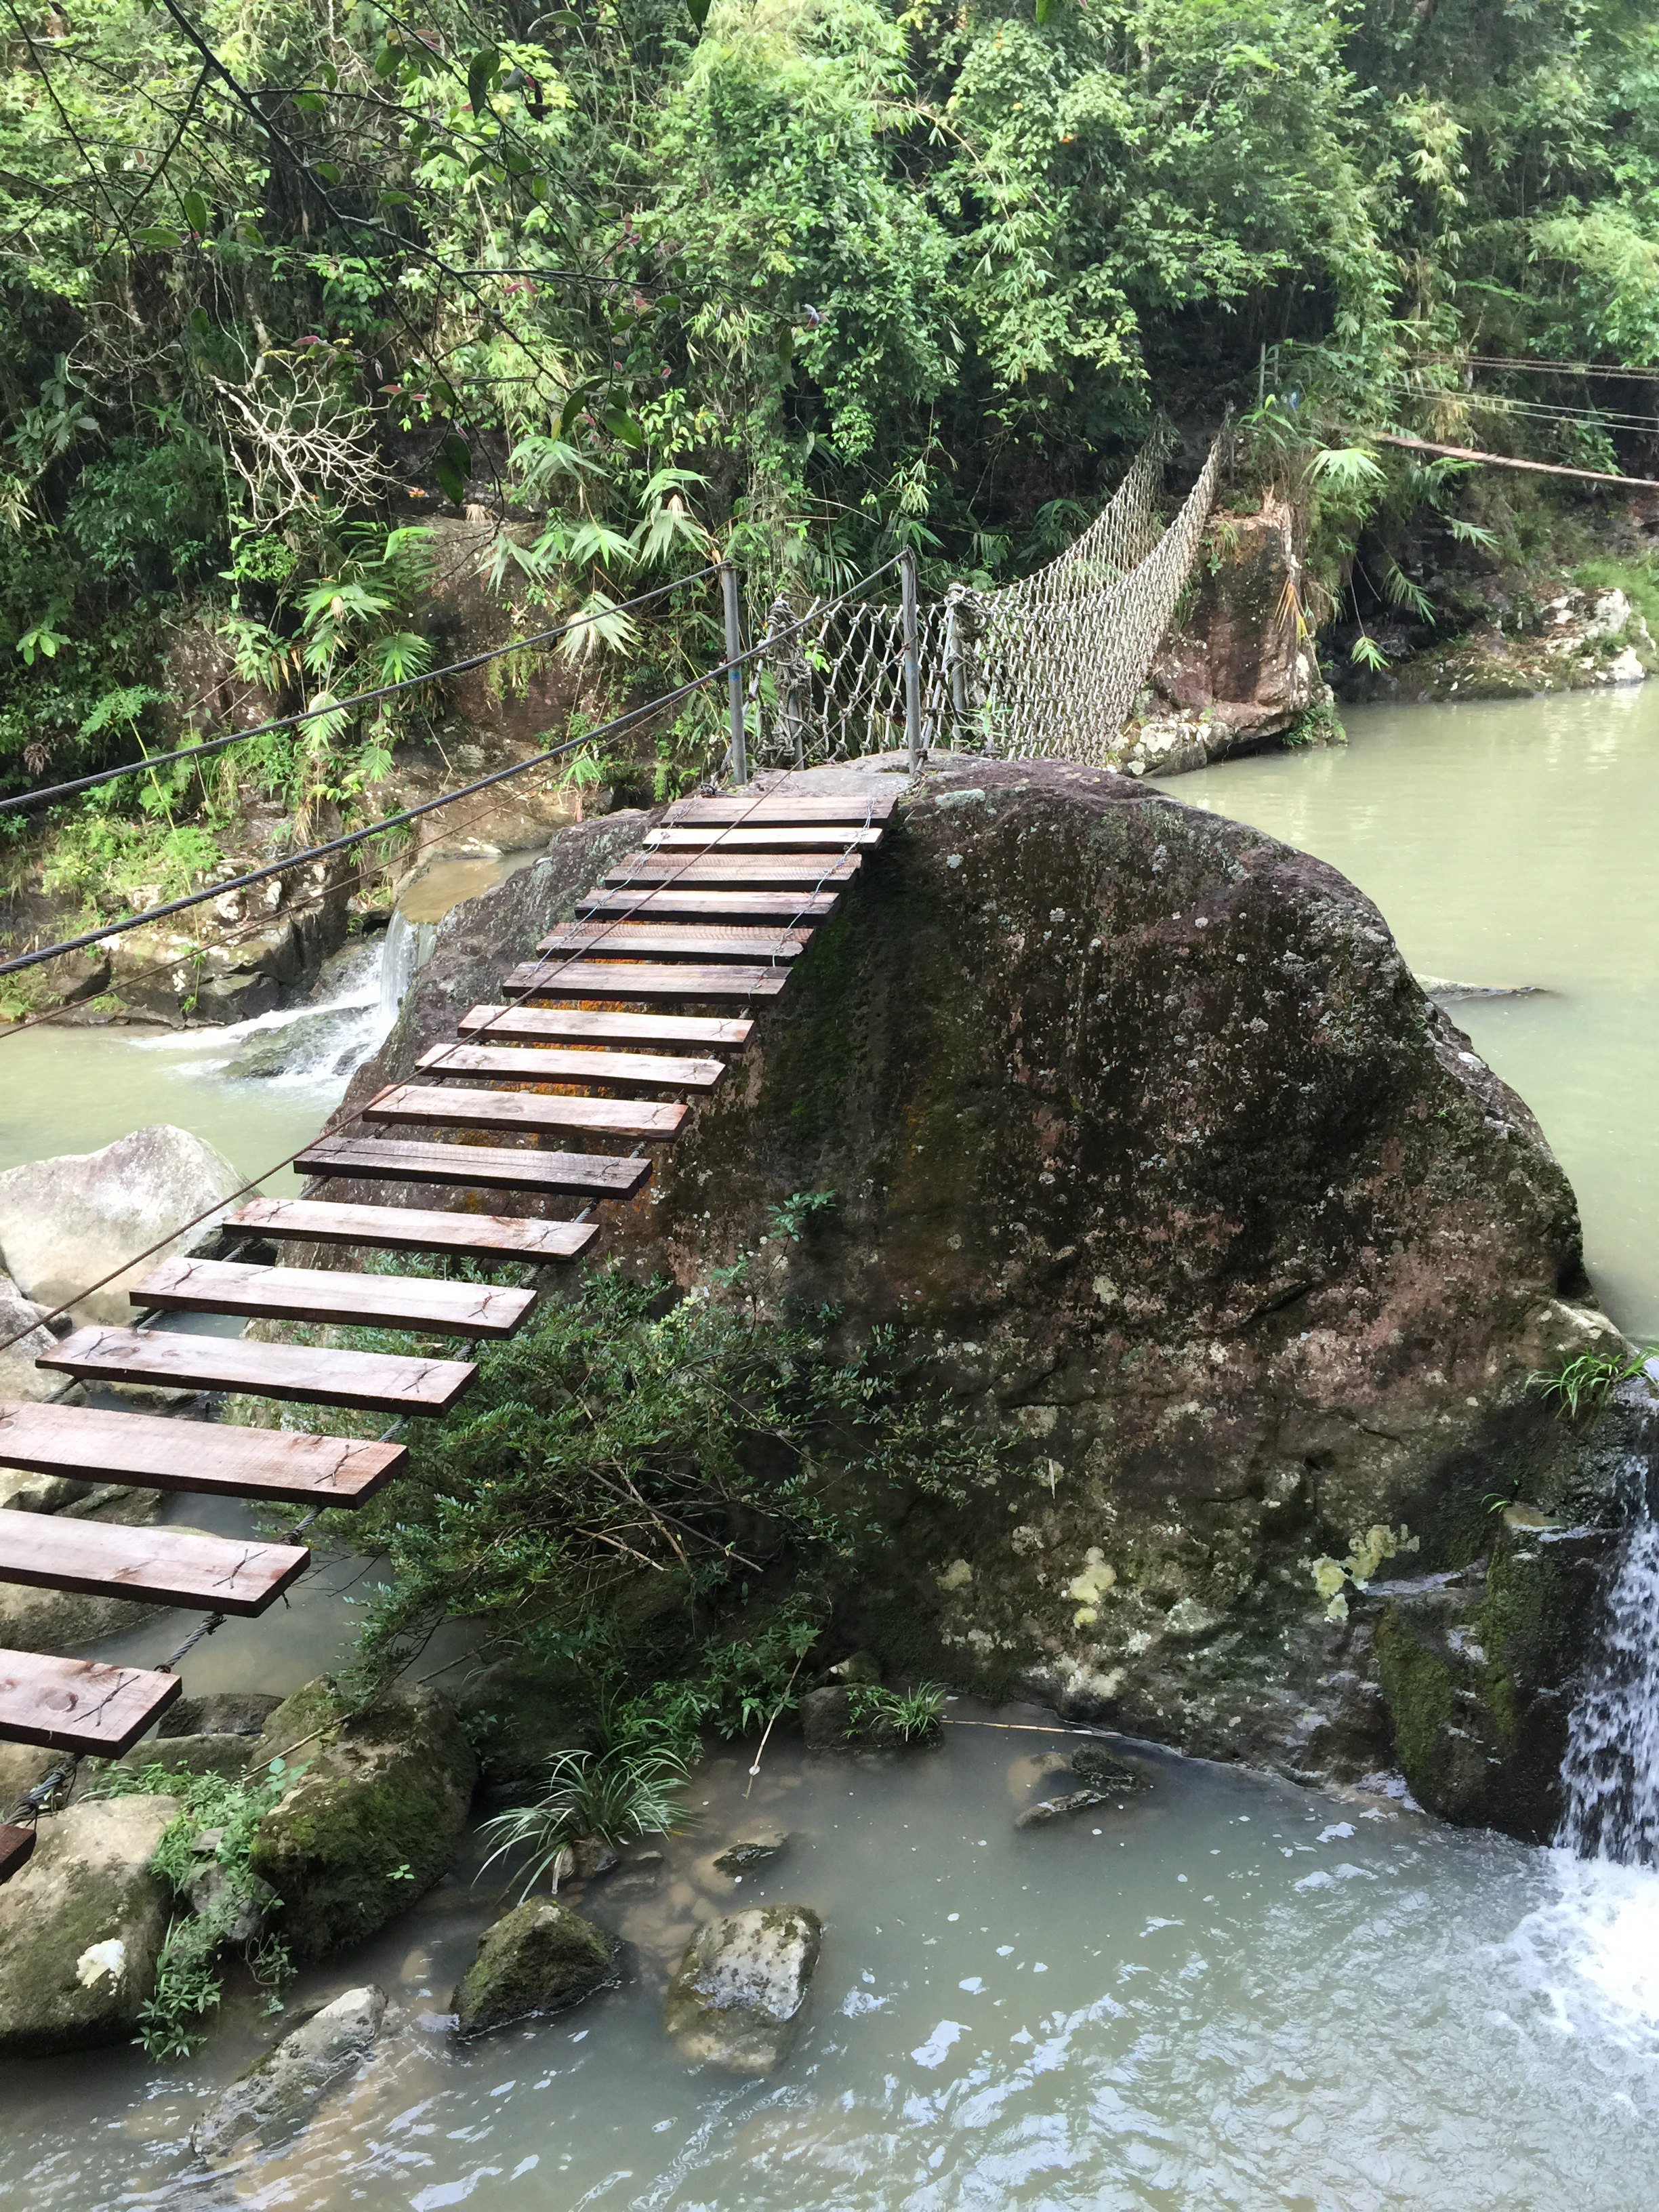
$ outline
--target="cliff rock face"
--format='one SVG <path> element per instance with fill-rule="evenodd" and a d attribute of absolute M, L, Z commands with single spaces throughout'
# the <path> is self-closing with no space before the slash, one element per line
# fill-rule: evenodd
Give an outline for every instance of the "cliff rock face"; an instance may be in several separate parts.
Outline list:
<path fill-rule="evenodd" d="M 1600 1540 L 1541 1547 L 1491 1510 L 1510 1498 L 1594 1522 L 1610 1490 L 1617 1452 L 1589 1450 L 1526 1387 L 1529 1373 L 1616 1337 L 1589 1306 L 1574 1197 L 1528 1113 L 1413 981 L 1376 908 L 1324 864 L 1114 775 L 1052 764 L 957 761 L 924 774 L 859 887 L 816 938 L 787 994 L 611 1235 L 623 1265 L 694 1284 L 749 1255 L 744 1292 L 774 1308 L 833 1303 L 850 1338 L 890 1322 L 915 1354 L 916 1383 L 1001 1441 L 998 1476 L 964 1504 L 915 1503 L 861 1571 L 842 1626 L 889 1663 L 994 1692 L 1036 1688 L 1081 1712 L 1212 1755 L 1256 1759 L 1301 1776 L 1355 1778 L 1397 1762 L 1435 1810 L 1547 1833 L 1570 1680 L 1588 1632 Z M 547 861 L 453 916 L 386 1054 L 358 1090 L 403 1072 L 647 823 L 633 815 L 567 834 Z M 769 1212 L 791 1194 L 832 1192 L 837 1202 L 784 1235 Z"/>

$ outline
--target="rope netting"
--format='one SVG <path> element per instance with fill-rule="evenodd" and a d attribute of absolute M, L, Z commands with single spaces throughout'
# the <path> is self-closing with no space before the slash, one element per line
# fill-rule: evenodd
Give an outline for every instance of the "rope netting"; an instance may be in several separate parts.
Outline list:
<path fill-rule="evenodd" d="M 917 609 L 921 744 L 1016 757 L 1047 757 L 1104 764 L 1170 623 L 1207 522 L 1224 443 L 1218 435 L 1189 495 L 1166 526 L 1160 502 L 1164 465 L 1175 441 L 1171 430 L 1157 427 L 1107 505 L 1070 548 L 1028 577 L 993 593 L 952 583 L 944 599 Z M 901 749 L 905 745 L 903 617 L 899 607 L 868 600 L 811 604 L 800 617 L 786 595 L 768 609 L 761 651 L 746 690 L 751 759 L 757 766 L 812 766 Z"/>

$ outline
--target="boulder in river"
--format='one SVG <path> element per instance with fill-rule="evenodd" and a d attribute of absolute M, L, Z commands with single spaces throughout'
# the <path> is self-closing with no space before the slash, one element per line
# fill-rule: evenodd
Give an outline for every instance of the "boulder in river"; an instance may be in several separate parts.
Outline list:
<path fill-rule="evenodd" d="M 11 1275 L 0 1270 L 0 1340 L 8 1347 L 0 1353 L 0 1399 L 40 1400 L 60 1386 L 62 1378 L 36 1368 L 37 1358 L 53 1348 L 57 1339 L 43 1322 L 49 1306 L 25 1297 Z M 0 1475 L 7 1471 L 0 1465 Z"/>
<path fill-rule="evenodd" d="M 325 1680 L 299 1691 L 274 1711 L 250 1754 L 256 1764 L 284 1755 L 296 1778 L 260 1822 L 251 1852 L 252 1870 L 271 1884 L 283 1901 L 283 1937 L 298 1958 L 319 1958 L 368 1936 L 404 1911 L 442 1878 L 453 1864 L 477 1780 L 477 1763 L 448 1700 L 429 1686 L 387 1693 L 360 1711 L 348 1711 Z"/>
<path fill-rule="evenodd" d="M 223 2158 L 247 2142 L 267 2147 L 295 2133 L 313 2118 L 319 2098 L 331 2086 L 359 2065 L 381 2031 L 386 2001 L 381 1990 L 368 1984 L 343 1993 L 290 2033 L 222 2094 L 193 2131 L 191 2144 L 199 2157 Z"/>
<path fill-rule="evenodd" d="M 180 1808 L 173 1798 L 143 1796 L 84 1802 L 40 1820 L 35 1852 L 22 1870 L 0 1888 L 0 2056 L 9 2058 L 48 2055 L 131 2039 L 143 2005 L 154 1991 L 157 1963 L 173 1907 L 170 1887 L 149 1863 L 161 1838 Z"/>
<path fill-rule="evenodd" d="M 215 1218 L 196 1224 L 195 1217 L 228 1202 L 243 1181 L 238 1171 L 210 1144 L 175 1126 L 156 1125 L 138 1129 L 93 1152 L 51 1157 L 0 1173 L 0 1261 L 27 1297 L 51 1308 L 62 1304 L 154 1244 L 164 1248 L 78 1301 L 74 1310 L 79 1321 L 118 1322 L 132 1317 L 127 1290 L 167 1252 L 194 1249 L 213 1234 Z"/>
<path fill-rule="evenodd" d="M 1552 1826 L 1571 1685 L 1594 1631 L 1572 1576 L 1542 1580 L 1526 1633 L 1483 1578 L 1494 1537 L 1490 1496 L 1521 1494 L 1575 1524 L 1610 1525 L 1625 1448 L 1601 1421 L 1563 1422 L 1528 1378 L 1621 1340 L 1590 1304 L 1574 1195 L 1529 1111 L 1414 981 L 1376 908 L 1332 868 L 1250 828 L 1188 807 L 1132 778 L 1055 762 L 976 760 L 931 764 L 900 800 L 886 837 L 757 1025 L 737 1079 L 699 1101 L 642 1200 L 612 1214 L 620 1266 L 691 1290 L 741 1266 L 743 1297 L 763 1322 L 834 1312 L 837 1346 L 854 1358 L 890 1328 L 913 1407 L 942 1441 L 983 1448 L 961 1480 L 860 1496 L 870 1535 L 848 1573 L 836 1631 L 899 1676 L 992 1696 L 1041 1695 L 1074 1718 L 1318 1781 L 1353 1782 L 1437 1740 L 1469 1690 L 1503 1789 L 1447 1791 L 1447 1807 L 1530 1805 L 1529 1833 Z M 350 1101 L 412 1073 L 418 1058 L 653 825 L 643 813 L 566 832 L 544 862 L 457 911 L 380 1058 L 358 1073 Z M 1404 1644 L 1384 1664 L 1378 1624 L 1407 1580 L 1469 1574 L 1472 1637 L 1486 1663 L 1425 1700 Z M 799 1238 L 777 1235 L 775 1211 L 792 1193 L 838 1193 Z M 847 767 L 793 780 L 792 795 L 866 789 L 872 771 Z"/>
<path fill-rule="evenodd" d="M 665 2024 L 683 2054 L 694 2063 L 714 2063 L 738 2074 L 764 2075 L 781 2062 L 793 2039 L 821 1948 L 822 1924 L 817 1913 L 804 1905 L 779 1905 L 749 1909 L 704 1924 L 690 1944 L 668 1988 Z"/>
<path fill-rule="evenodd" d="M 496 1921 L 482 1936 L 476 1956 L 455 1990 L 453 2004 L 458 2034 L 465 2039 L 528 2017 L 565 2010 L 617 1978 L 613 1939 L 577 1913 L 549 1897 L 525 1901 Z"/>

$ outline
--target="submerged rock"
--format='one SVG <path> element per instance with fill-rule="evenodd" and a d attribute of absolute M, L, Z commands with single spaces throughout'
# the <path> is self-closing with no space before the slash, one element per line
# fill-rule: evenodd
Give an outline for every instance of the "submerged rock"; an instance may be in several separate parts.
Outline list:
<path fill-rule="evenodd" d="M 822 1923 L 811 1908 L 793 1905 L 753 1908 L 706 1924 L 691 1941 L 669 1986 L 665 2023 L 682 2053 L 694 2063 L 714 2063 L 737 2074 L 766 2074 L 780 2063 L 792 2043 L 821 1947 Z"/>
<path fill-rule="evenodd" d="M 181 1128 L 158 1124 L 138 1129 L 96 1152 L 42 1159 L 0 1173 L 0 1261 L 27 1297 L 52 1307 L 64 1303 L 153 1244 L 164 1247 L 79 1301 L 74 1310 L 79 1320 L 123 1323 L 132 1317 L 127 1290 L 167 1252 L 192 1249 L 211 1235 L 212 1219 L 188 1227 L 197 1215 L 229 1200 L 242 1183 L 239 1172 L 213 1146 Z"/>
<path fill-rule="evenodd" d="M 62 1378 L 36 1368 L 35 1362 L 41 1355 L 54 1348 L 56 1339 L 43 1320 L 50 1306 L 25 1297 L 10 1274 L 0 1270 L 0 1340 L 7 1347 L 0 1355 L 0 1399 L 35 1401 L 45 1397 L 60 1386 Z M 0 1459 L 0 1478 L 9 1473 Z"/>
<path fill-rule="evenodd" d="M 1148 1778 L 1117 1759 L 1099 1745 L 1085 1743 L 1070 1749 L 1066 1754 L 1071 1771 L 1085 1788 L 1108 1794 L 1121 1795 L 1143 1790 L 1148 1786 Z"/>
<path fill-rule="evenodd" d="M 161 1738 L 213 1734 L 228 1734 L 255 1737 L 261 1735 L 271 1716 L 284 1702 L 278 1695 L 252 1692 L 227 1692 L 179 1699 L 164 1715 L 155 1732 Z"/>
<path fill-rule="evenodd" d="M 775 1863 L 787 1850 L 788 1838 L 781 1832 L 772 1832 L 731 1844 L 714 1857 L 712 1864 L 720 1872 L 733 1875 L 747 1875 Z"/>
<path fill-rule="evenodd" d="M 430 1686 L 387 1694 L 361 1711 L 347 1712 L 325 1680 L 307 1686 L 272 1712 L 257 1744 L 246 1747 L 256 1765 L 279 1755 L 288 1757 L 297 1778 L 259 1823 L 251 1853 L 251 1866 L 283 1899 L 283 1937 L 298 1958 L 319 1958 L 368 1936 L 413 1904 L 450 1870 L 477 1778 L 476 1762 L 450 1705 Z"/>
<path fill-rule="evenodd" d="M 359 2064 L 379 2035 L 386 2010 L 386 1996 L 377 1987 L 365 1986 L 345 1992 L 287 2035 L 223 2093 L 192 2132 L 191 2147 L 201 2158 L 223 2157 L 250 2140 L 262 2147 L 281 2141 L 309 2122 L 321 2094 Z"/>
<path fill-rule="evenodd" d="M 1025 1829 L 1064 1820 L 1106 1803 L 1108 1800 L 1101 1791 L 1084 1788 L 1054 1799 L 1042 1801 L 1017 1815 L 1015 1827 Z"/>
<path fill-rule="evenodd" d="M 453 2000 L 457 2033 L 465 2039 L 531 2016 L 563 2011 L 617 1978 L 614 1944 L 605 1933 L 556 1899 L 541 1898 L 522 1903 L 487 1929 Z"/>
<path fill-rule="evenodd" d="M 154 1991 L 157 1961 L 173 1911 L 171 1888 L 150 1865 L 155 1848 L 180 1808 L 172 1797 L 131 1796 L 83 1802 L 40 1820 L 35 1851 L 23 1870 L 0 1887 L 0 2056 L 10 2058 L 40 2056 L 130 2040 L 143 2005 Z"/>

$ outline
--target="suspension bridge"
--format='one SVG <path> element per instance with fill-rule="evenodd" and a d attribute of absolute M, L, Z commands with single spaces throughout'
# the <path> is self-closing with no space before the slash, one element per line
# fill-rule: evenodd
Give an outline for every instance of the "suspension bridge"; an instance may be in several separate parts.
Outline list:
<path fill-rule="evenodd" d="M 266 1612 L 307 1568 L 304 1529 L 324 1510 L 361 1507 L 407 1465 L 406 1425 L 442 1417 L 466 1395 L 477 1369 L 460 1351 L 514 1334 L 537 1302 L 538 1288 L 313 1264 L 331 1254 L 390 1253 L 541 1269 L 580 1260 L 601 1234 L 596 1208 L 634 1200 L 649 1180 L 653 1148 L 674 1142 L 739 1054 L 822 927 L 876 861 L 908 775 L 936 750 L 1103 761 L 1171 619 L 1210 512 L 1221 441 L 1171 520 L 1159 518 L 1165 439 L 1158 436 L 1139 457 L 1106 509 L 1057 561 L 1003 592 L 956 587 L 935 605 L 918 605 L 913 561 L 902 556 L 896 608 L 858 587 L 804 609 L 775 600 L 757 644 L 744 646 L 737 577 L 726 568 L 726 657 L 705 675 L 577 742 L 617 733 L 711 682 L 729 695 L 728 787 L 667 806 L 632 856 L 592 886 L 574 913 L 502 975 L 497 1000 L 465 1012 L 453 1036 L 291 1159 L 311 1181 L 299 1199 L 270 1199 L 251 1183 L 222 1222 L 215 1256 L 179 1255 L 171 1237 L 131 1291 L 131 1322 L 76 1328 L 35 1363 L 65 1382 L 46 1399 L 0 1403 L 0 1465 L 100 1486 L 192 1492 L 303 1509 L 291 1540 L 277 1543 L 0 1509 L 0 1581 L 135 1601 L 204 1616 L 167 1661 L 148 1668 L 42 1652 L 0 1651 L 0 1738 L 63 1754 L 64 1765 L 0 1824 L 0 1881 L 27 1860 L 34 1816 L 81 1757 L 122 1757 L 181 1695 L 178 1663 L 220 1621 Z M 391 1416 L 378 1440 L 128 1411 L 116 1393 L 131 1384 Z M 397 1353 L 188 1331 L 167 1324 L 179 1315 L 407 1332 L 418 1348 Z M 384 1202 L 334 1202 L 320 1194 L 335 1182 L 387 1186 Z M 60 945 L 0 963 L 0 973 L 62 955 Z M 385 824 L 276 864 L 298 867 Z M 801 771 L 861 762 L 864 772 L 827 779 Z M 76 947 L 137 924 L 123 921 L 71 941 Z M 249 1257 L 275 1246 L 295 1262 Z"/>

